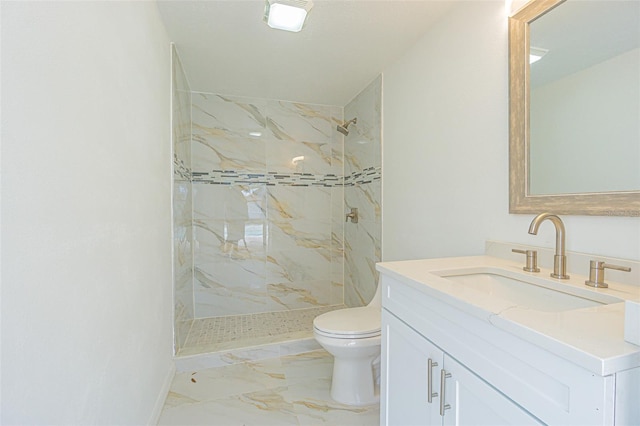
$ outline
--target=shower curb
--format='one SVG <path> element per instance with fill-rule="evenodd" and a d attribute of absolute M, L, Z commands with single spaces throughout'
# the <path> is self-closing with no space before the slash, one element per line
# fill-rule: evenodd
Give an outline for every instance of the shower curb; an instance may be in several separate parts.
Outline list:
<path fill-rule="evenodd" d="M 200 354 L 174 357 L 174 360 L 177 372 L 194 371 L 240 363 L 279 357 L 289 355 L 293 355 L 318 350 L 322 348 L 313 337 L 301 339 L 234 349 Z"/>

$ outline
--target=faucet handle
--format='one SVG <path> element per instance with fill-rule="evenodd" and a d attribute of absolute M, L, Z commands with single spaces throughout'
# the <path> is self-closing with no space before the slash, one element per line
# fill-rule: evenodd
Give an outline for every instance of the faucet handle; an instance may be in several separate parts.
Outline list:
<path fill-rule="evenodd" d="M 585 284 L 592 287 L 601 288 L 607 288 L 608 284 L 604 280 L 604 269 L 613 269 L 626 272 L 630 272 L 632 268 L 611 264 L 607 264 L 603 261 L 590 260 L 590 265 L 589 280 L 585 280 Z"/>
<path fill-rule="evenodd" d="M 540 270 L 537 266 L 537 250 L 528 250 L 512 249 L 512 252 L 516 253 L 525 254 L 526 256 L 526 265 L 522 269 L 528 272 L 540 272 Z"/>
<path fill-rule="evenodd" d="M 351 212 L 346 214 L 346 218 L 345 222 L 348 222 L 350 218 L 351 220 L 351 222 L 354 223 L 358 223 L 358 208 L 351 208 Z"/>

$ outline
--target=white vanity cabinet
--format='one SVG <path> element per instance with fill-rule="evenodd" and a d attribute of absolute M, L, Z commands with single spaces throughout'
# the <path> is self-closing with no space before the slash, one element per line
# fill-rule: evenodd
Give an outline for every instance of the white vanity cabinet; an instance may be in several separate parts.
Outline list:
<path fill-rule="evenodd" d="M 435 345 L 386 310 L 383 310 L 383 329 L 386 337 L 383 344 L 383 357 L 386 361 L 383 365 L 383 391 L 381 425 L 416 425 L 537 425 L 541 423 Z"/>
<path fill-rule="evenodd" d="M 382 326 L 384 337 L 382 347 L 382 357 L 387 361 L 382 364 L 382 384 L 384 388 L 383 393 L 387 398 L 381 398 L 381 425 L 416 425 L 437 424 L 442 421 L 439 412 L 439 396 L 433 393 L 440 393 L 440 368 L 443 364 L 444 352 L 385 310 L 382 311 Z M 429 399 L 429 390 L 433 395 Z M 431 370 L 429 360 L 433 363 Z"/>
<path fill-rule="evenodd" d="M 378 264 L 382 289 L 382 346 L 381 425 L 399 426 L 420 425 L 519 425 L 538 424 L 561 425 L 640 425 L 640 368 L 637 364 L 640 353 L 633 345 L 622 345 L 629 352 L 623 367 L 614 369 L 608 363 L 600 364 L 586 353 L 556 341 L 518 325 L 469 301 L 462 301 L 445 293 L 451 286 L 431 287 L 418 267 L 421 263 L 415 261 L 406 265 L 400 262 Z M 591 319 L 592 312 L 610 312 L 589 308 L 583 311 L 585 320 Z M 597 325 L 588 323 L 578 330 L 589 330 Z M 548 313 L 545 318 L 564 318 L 556 313 Z M 441 398 L 442 377 L 445 381 L 444 402 Z M 442 416 L 440 408 L 441 401 L 446 405 Z M 573 326 L 559 322 L 560 327 Z M 428 398 L 430 383 L 432 398 Z M 433 367 L 429 373 L 429 360 Z"/>

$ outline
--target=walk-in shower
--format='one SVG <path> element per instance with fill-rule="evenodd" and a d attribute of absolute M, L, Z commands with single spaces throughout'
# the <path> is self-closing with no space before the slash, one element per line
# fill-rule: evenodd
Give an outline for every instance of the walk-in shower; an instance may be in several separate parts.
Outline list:
<path fill-rule="evenodd" d="M 380 182 L 379 151 L 381 82 L 379 78 L 345 107 L 309 104 L 272 99 L 241 97 L 192 91 L 175 52 L 174 57 L 173 123 L 174 173 L 175 352 L 180 357 L 218 353 L 275 345 L 288 345 L 292 351 L 313 347 L 312 322 L 317 315 L 338 308 L 361 306 L 367 303 L 375 291 L 375 271 L 371 268 L 380 258 L 379 206 Z M 361 116 L 360 137 L 376 139 L 376 144 L 349 144 L 332 129 L 336 129 L 345 136 L 357 119 L 345 120 L 349 117 Z M 351 206 L 365 212 L 361 236 L 356 228 L 346 228 L 343 212 Z M 351 237 L 347 250 L 344 236 Z"/>
<path fill-rule="evenodd" d="M 349 133 L 348 127 L 352 124 L 357 124 L 357 117 L 354 117 L 354 118 L 346 122 L 342 125 L 338 125 L 337 127 L 337 131 L 338 131 L 344 135 L 347 136 Z"/>

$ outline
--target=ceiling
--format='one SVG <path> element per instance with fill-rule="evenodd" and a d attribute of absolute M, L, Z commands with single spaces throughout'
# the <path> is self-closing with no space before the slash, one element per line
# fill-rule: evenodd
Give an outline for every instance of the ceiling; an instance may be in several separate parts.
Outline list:
<path fill-rule="evenodd" d="M 264 0 L 226 0 L 202 1 L 159 0 L 157 4 L 171 40 L 175 43 L 192 90 L 232 95 L 285 100 L 316 104 L 344 106 L 391 63 L 397 59 L 452 7 L 454 0 L 376 0 L 315 0 L 302 32 L 295 33 L 271 29 L 263 22 Z"/>

